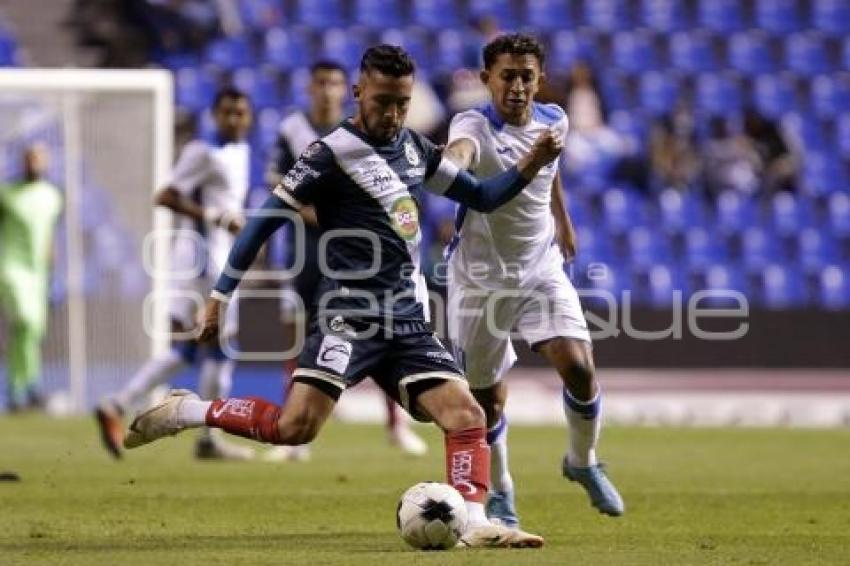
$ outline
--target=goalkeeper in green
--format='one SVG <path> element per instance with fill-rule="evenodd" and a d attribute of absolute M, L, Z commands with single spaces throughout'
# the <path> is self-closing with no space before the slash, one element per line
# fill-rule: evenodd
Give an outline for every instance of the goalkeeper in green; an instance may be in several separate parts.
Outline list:
<path fill-rule="evenodd" d="M 44 399 L 40 390 L 41 358 L 40 346 L 46 329 L 49 267 L 51 263 L 54 227 L 62 209 L 62 198 L 59 190 L 43 178 L 48 164 L 47 147 L 41 144 L 32 144 L 23 153 L 23 180 L 0 187 L 0 306 L 9 325 L 6 353 L 8 402 L 10 411 L 41 407 Z"/>

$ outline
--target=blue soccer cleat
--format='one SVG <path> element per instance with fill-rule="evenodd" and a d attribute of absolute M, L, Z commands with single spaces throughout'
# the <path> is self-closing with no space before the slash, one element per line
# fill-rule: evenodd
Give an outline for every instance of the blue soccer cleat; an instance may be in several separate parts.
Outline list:
<path fill-rule="evenodd" d="M 511 528 L 517 528 L 519 525 L 519 520 L 516 512 L 513 491 L 502 492 L 498 491 L 494 491 L 489 493 L 486 509 L 486 514 L 489 519 L 496 524 L 502 525 Z"/>
<path fill-rule="evenodd" d="M 591 503 L 601 513 L 611 516 L 620 516 L 624 514 L 625 508 L 624 503 L 616 488 L 608 478 L 603 463 L 588 467 L 570 466 L 565 456 L 562 465 L 563 476 L 572 481 L 577 482 L 584 487 L 590 497 Z"/>

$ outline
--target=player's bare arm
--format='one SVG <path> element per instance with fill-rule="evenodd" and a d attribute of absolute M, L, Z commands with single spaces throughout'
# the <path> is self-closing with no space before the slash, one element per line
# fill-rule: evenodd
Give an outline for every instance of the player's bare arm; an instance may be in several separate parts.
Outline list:
<path fill-rule="evenodd" d="M 469 169 L 474 159 L 476 150 L 475 145 L 471 140 L 463 138 L 452 141 L 443 151 L 443 155 L 457 165 L 460 169 Z"/>
<path fill-rule="evenodd" d="M 210 208 L 206 210 L 190 199 L 183 195 L 173 187 L 167 187 L 155 195 L 155 204 L 169 209 L 175 213 L 186 216 L 198 222 L 207 221 L 226 229 L 232 233 L 237 235 L 244 225 L 244 219 L 239 215 L 231 214 L 225 211 Z"/>
<path fill-rule="evenodd" d="M 559 245 L 566 260 L 570 261 L 575 258 L 577 251 L 577 239 L 573 224 L 566 208 L 563 196 L 563 186 L 560 177 L 560 172 L 556 172 L 552 185 L 552 189 L 551 210 L 555 221 L 556 233 L 556 238 Z"/>

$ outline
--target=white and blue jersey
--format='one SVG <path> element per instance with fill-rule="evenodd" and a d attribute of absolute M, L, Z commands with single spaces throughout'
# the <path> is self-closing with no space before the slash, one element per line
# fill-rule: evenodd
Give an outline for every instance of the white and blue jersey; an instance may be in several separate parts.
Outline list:
<path fill-rule="evenodd" d="M 457 213 L 456 237 L 449 248 L 451 263 L 462 269 L 473 264 L 488 265 L 486 281 L 488 285 L 498 288 L 521 285 L 546 254 L 554 241 L 555 229 L 551 208 L 552 185 L 559 163 L 557 159 L 541 170 L 518 196 L 494 212 L 482 213 L 460 206 Z M 491 104 L 456 115 L 452 120 L 449 133 L 449 143 L 461 139 L 470 140 L 476 149 L 470 169 L 476 176 L 486 177 L 498 174 L 514 166 L 521 157 L 529 152 L 535 141 L 545 130 L 554 129 L 557 135 L 565 137 L 568 129 L 567 116 L 558 105 L 533 103 L 531 120 L 525 126 L 514 126 L 504 122 Z"/>

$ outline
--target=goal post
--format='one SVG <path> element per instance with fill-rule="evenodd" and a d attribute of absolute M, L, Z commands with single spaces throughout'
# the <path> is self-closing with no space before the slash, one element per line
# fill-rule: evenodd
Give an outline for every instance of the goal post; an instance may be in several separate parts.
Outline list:
<path fill-rule="evenodd" d="M 5 183 L 18 176 L 22 149 L 32 142 L 46 143 L 52 156 L 48 179 L 61 189 L 64 199 L 64 214 L 57 229 L 47 334 L 44 345 L 44 384 L 49 391 L 67 395 L 71 411 L 85 411 L 97 397 L 119 387 L 144 359 L 167 348 L 168 321 L 164 301 L 147 299 L 165 295 L 167 280 L 149 275 L 167 271 L 168 239 L 164 237 L 149 239 L 151 234 L 164 233 L 172 225 L 169 212 L 153 210 L 151 193 L 165 184 L 172 163 L 173 143 L 173 86 L 170 72 L 159 70 L 29 69 L 0 69 L 0 172 Z M 145 261 L 144 246 L 152 241 L 152 266 Z"/>

